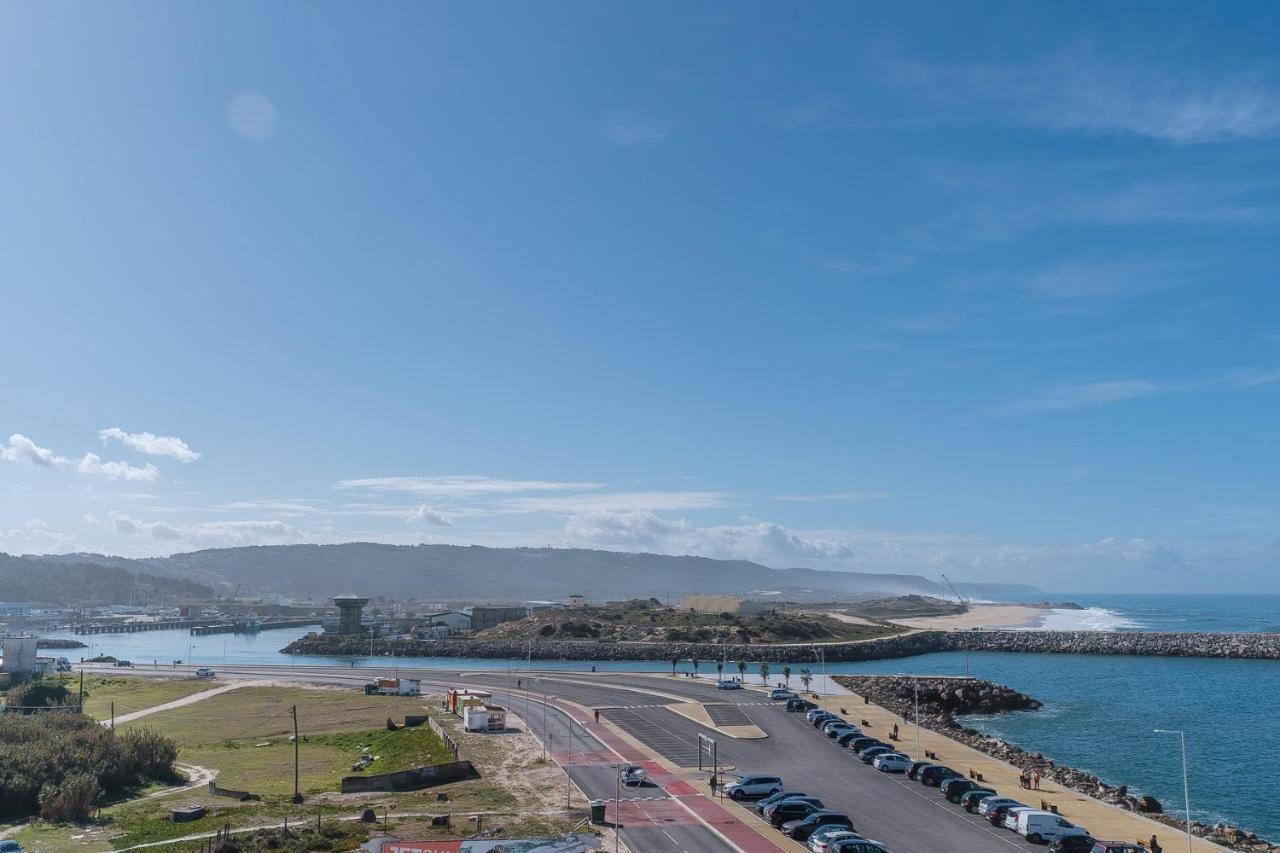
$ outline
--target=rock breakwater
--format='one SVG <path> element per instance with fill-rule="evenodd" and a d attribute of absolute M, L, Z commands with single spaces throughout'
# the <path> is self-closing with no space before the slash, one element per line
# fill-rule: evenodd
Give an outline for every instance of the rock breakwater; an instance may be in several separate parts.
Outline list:
<path fill-rule="evenodd" d="M 937 645 L 933 650 L 964 650 L 1031 653 L 1159 656 L 1273 659 L 1280 659 L 1280 634 L 1270 633 L 1150 632 L 1133 631 L 1119 632 L 1097 631 L 998 631 L 982 630 L 949 633 L 932 638 Z"/>
<path fill-rule="evenodd" d="M 956 716 L 1038 710 L 1042 705 L 1038 700 L 1002 685 L 978 679 L 948 678 L 914 678 L 902 676 L 833 676 L 837 683 L 908 720 L 914 720 L 917 689 L 920 703 L 920 725 L 1022 770 L 1038 769 L 1044 777 L 1064 787 L 1185 831 L 1184 822 L 1164 812 L 1162 804 L 1151 795 L 1133 795 L 1126 785 L 1112 785 L 1087 772 L 1060 764 L 1038 752 L 1032 752 L 998 738 L 991 737 L 956 721 Z M 1230 848 L 1251 853 L 1272 853 L 1280 848 L 1248 831 L 1225 823 L 1211 825 L 1193 822 L 1192 833 Z"/>

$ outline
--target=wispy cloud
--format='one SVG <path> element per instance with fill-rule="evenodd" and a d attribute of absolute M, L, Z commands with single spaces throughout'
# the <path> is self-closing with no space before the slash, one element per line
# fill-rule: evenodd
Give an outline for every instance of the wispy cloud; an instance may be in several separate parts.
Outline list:
<path fill-rule="evenodd" d="M 599 130 L 601 138 L 614 145 L 621 147 L 633 147 L 656 144 L 665 140 L 673 134 L 677 124 L 668 120 L 651 116 L 629 115 L 616 115 L 605 120 Z"/>
<path fill-rule="evenodd" d="M 779 501 L 806 503 L 829 502 L 860 501 L 877 500 L 889 497 L 889 493 L 881 491 L 848 491 L 820 494 L 794 495 L 784 495 L 776 496 L 772 499 Z"/>
<path fill-rule="evenodd" d="M 724 506 L 732 496 L 721 492 L 699 491 L 648 491 L 558 496 L 535 496 L 504 499 L 498 506 L 507 512 L 525 512 L 576 513 L 596 511 L 620 511 L 653 510 L 661 511 L 706 509 Z"/>
<path fill-rule="evenodd" d="M 572 540 L 578 542 L 675 554 L 685 554 L 734 559 L 853 559 L 859 551 L 849 542 L 808 537 L 771 522 L 698 527 L 683 519 L 667 520 L 649 511 L 630 511 L 618 512 L 601 510 L 575 514 L 567 520 L 565 530 Z"/>
<path fill-rule="evenodd" d="M 1225 371 L 1203 377 L 1174 381 L 1158 381 L 1142 379 L 1119 379 L 1062 384 L 1041 389 L 1023 398 L 1006 403 L 995 410 L 997 415 L 1019 415 L 1067 411 L 1105 404 L 1183 393 L 1249 390 L 1280 383 L 1280 369 L 1246 369 Z"/>
<path fill-rule="evenodd" d="M 159 478 L 159 471 L 153 465 L 135 466 L 123 461 L 106 461 L 96 454 L 88 452 L 77 462 L 62 456 L 19 433 L 13 433 L 7 443 L 0 446 L 0 461 L 21 462 L 44 468 L 72 470 L 83 475 L 101 476 L 108 479 L 135 482 L 156 482 Z"/>
<path fill-rule="evenodd" d="M 46 468 L 63 467 L 69 464 L 69 460 L 60 456 L 49 449 L 40 446 L 24 435 L 19 433 L 11 434 L 6 444 L 0 445 L 0 460 L 12 462 L 22 462 Z"/>
<path fill-rule="evenodd" d="M 604 484 L 588 482 L 566 482 L 531 480 L 509 480 L 473 475 L 453 475 L 433 477 L 415 477 L 403 476 L 351 479 L 338 481 L 335 487 L 343 489 L 365 489 L 377 492 L 406 492 L 418 494 L 440 496 L 469 496 L 551 491 L 576 491 L 602 488 Z"/>
<path fill-rule="evenodd" d="M 201 458 L 201 454 L 193 450 L 180 438 L 172 436 L 158 436 L 148 432 L 128 433 L 118 427 L 100 429 L 98 435 L 104 444 L 114 440 L 140 453 L 151 455 L 168 456 L 185 463 L 193 462 Z"/>

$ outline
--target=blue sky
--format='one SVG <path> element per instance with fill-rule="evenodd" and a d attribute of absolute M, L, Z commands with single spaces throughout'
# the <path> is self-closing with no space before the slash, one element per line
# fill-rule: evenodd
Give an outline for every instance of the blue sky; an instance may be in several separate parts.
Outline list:
<path fill-rule="evenodd" d="M 1275 273 L 1280 245 L 1280 10 L 1272 4 L 727 4 L 235 4 L 7 5 L 0 10 L 0 164 L 8 204 L 0 205 L 0 550 L 160 554 L 222 545 L 363 540 L 581 546 L 751 558 L 767 563 L 1032 582 L 1056 590 L 1276 591 L 1280 327 Z"/>

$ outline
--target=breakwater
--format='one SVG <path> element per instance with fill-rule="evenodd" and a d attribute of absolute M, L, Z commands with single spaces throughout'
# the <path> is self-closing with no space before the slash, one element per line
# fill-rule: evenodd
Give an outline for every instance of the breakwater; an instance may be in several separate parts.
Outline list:
<path fill-rule="evenodd" d="M 735 661 L 815 664 L 821 660 L 832 662 L 873 661 L 949 651 L 980 651 L 1029 653 L 1280 659 L 1280 634 L 1060 631 L 980 631 L 954 632 L 927 631 L 846 643 L 804 644 L 718 644 L 675 642 L 612 642 L 581 640 L 472 640 L 461 638 L 432 640 L 380 639 L 373 642 L 374 656 L 610 661 L 724 660 L 732 666 Z M 295 641 L 281 651 L 289 654 L 364 657 L 370 653 L 370 642 L 362 637 L 312 634 Z"/>

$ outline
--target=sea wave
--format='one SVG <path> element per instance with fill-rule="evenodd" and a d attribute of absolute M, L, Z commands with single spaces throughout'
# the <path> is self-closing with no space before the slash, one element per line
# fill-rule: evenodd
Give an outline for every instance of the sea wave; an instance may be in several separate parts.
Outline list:
<path fill-rule="evenodd" d="M 1031 630 L 1054 631 L 1115 631 L 1141 629 L 1143 624 L 1128 617 L 1117 611 L 1100 607 L 1090 607 L 1079 610 L 1055 608 L 1047 610 L 1039 619 L 1037 625 L 1031 626 Z"/>

